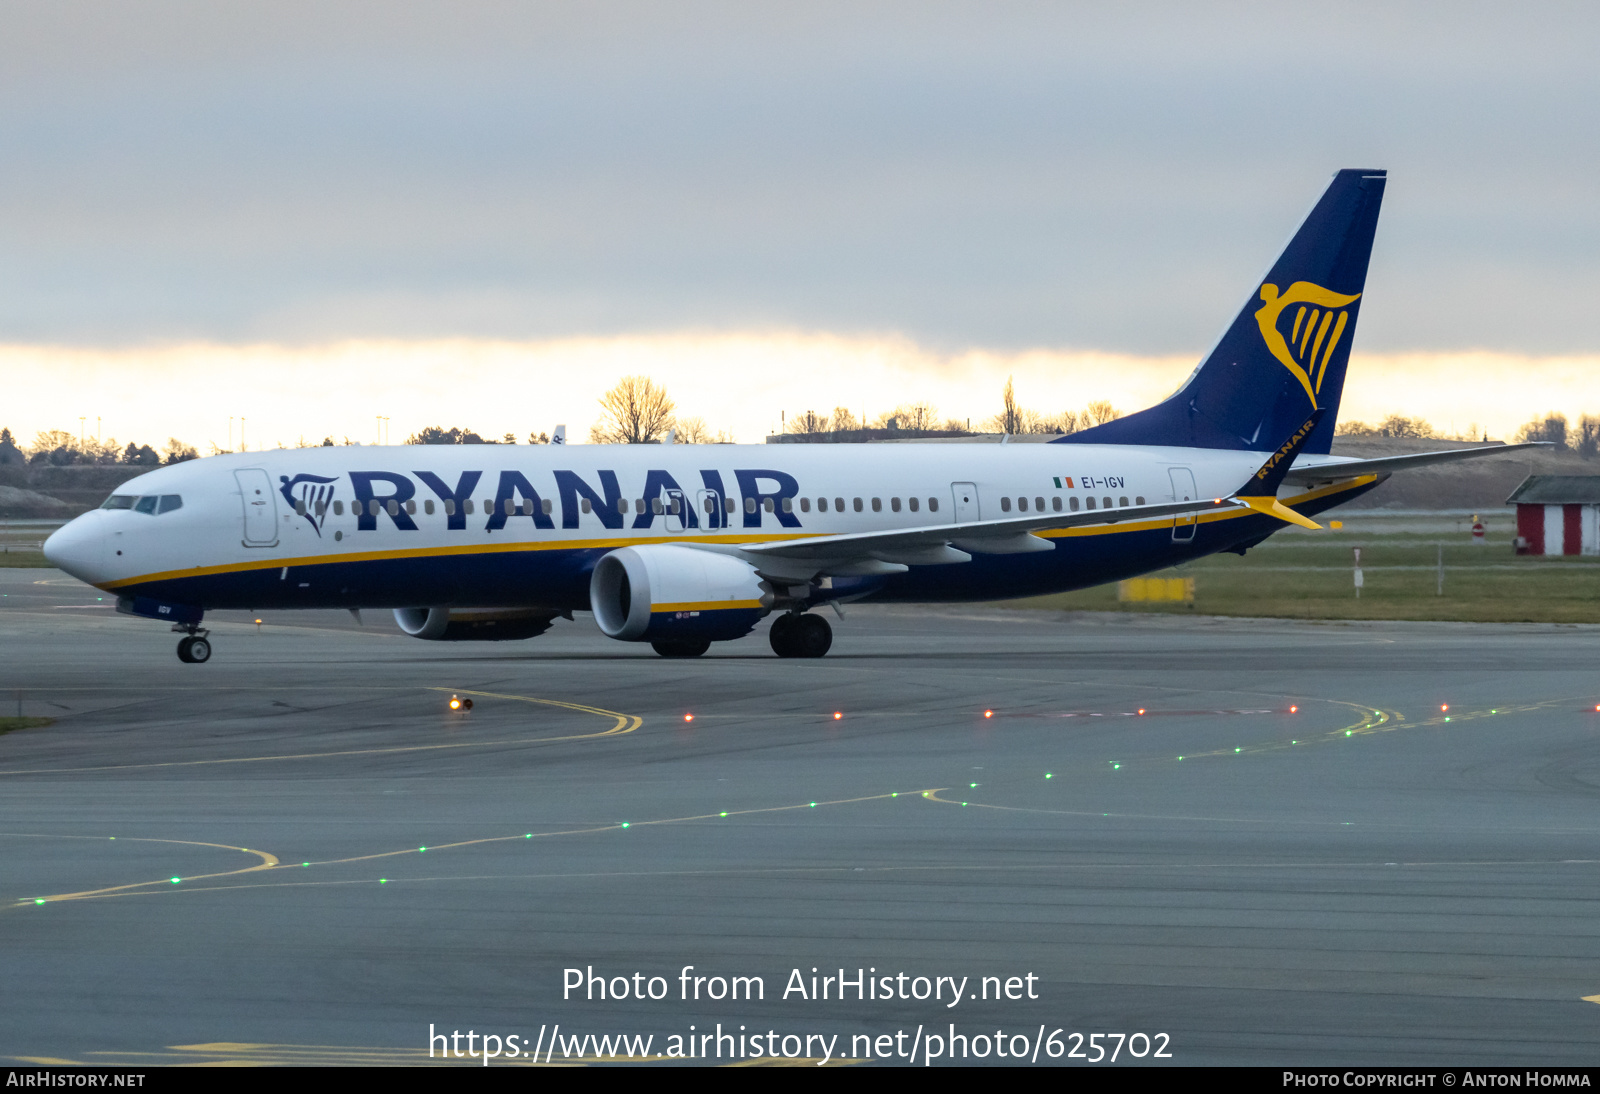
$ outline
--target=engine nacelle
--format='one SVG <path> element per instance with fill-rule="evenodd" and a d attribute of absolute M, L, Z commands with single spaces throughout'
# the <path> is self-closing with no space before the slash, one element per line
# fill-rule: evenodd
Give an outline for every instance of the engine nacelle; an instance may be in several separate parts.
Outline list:
<path fill-rule="evenodd" d="M 743 637 L 764 616 L 774 600 L 753 567 L 731 556 L 672 544 L 621 548 L 601 557 L 592 574 L 590 586 L 591 608 L 601 631 L 609 637 L 626 641 L 669 641 L 675 639 L 725 640 Z"/>
<path fill-rule="evenodd" d="M 481 641 L 514 640 L 534 637 L 549 629 L 557 613 L 544 609 L 471 609 L 449 608 L 412 608 L 394 610 L 394 616 L 397 624 L 403 632 L 412 637 L 427 640 L 454 641 L 472 640 Z"/>

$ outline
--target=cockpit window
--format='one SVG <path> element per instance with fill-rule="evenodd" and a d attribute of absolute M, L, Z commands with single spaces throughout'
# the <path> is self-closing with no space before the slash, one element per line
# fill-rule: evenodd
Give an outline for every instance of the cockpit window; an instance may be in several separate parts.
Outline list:
<path fill-rule="evenodd" d="M 180 495 L 153 495 L 141 497 L 132 495 L 113 495 L 100 507 L 104 509 L 129 509 L 148 515 L 158 515 L 167 513 L 182 508 L 183 501 Z"/>

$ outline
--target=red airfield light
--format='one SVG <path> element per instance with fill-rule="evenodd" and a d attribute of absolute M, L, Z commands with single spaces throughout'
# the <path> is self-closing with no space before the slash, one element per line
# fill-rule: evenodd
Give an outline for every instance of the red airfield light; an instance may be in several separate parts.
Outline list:
<path fill-rule="evenodd" d="M 1298 709 L 1297 705 L 1292 705 L 1289 709 L 1290 714 L 1297 713 Z"/>
<path fill-rule="evenodd" d="M 684 716 L 684 721 L 687 723 L 693 721 L 694 717 L 692 713 L 686 713 Z"/>
<path fill-rule="evenodd" d="M 1440 708 L 1441 712 L 1446 712 L 1450 709 L 1448 704 L 1441 704 Z"/>
<path fill-rule="evenodd" d="M 833 720 L 842 720 L 842 713 L 837 711 L 833 713 Z"/>
<path fill-rule="evenodd" d="M 986 709 L 984 712 L 983 717 L 987 719 L 992 718 L 993 714 L 992 709 Z M 1597 709 L 1600 709 L 1598 706 Z"/>
<path fill-rule="evenodd" d="M 1137 714 L 1143 716 L 1146 712 L 1146 708 L 1139 708 Z"/>

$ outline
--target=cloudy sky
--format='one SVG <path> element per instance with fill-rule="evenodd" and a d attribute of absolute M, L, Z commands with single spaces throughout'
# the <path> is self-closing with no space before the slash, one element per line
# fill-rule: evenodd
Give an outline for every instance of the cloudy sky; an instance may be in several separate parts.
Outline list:
<path fill-rule="evenodd" d="M 930 398 L 948 417 L 987 416 L 1011 373 L 1026 404 L 1051 412 L 1107 396 L 1128 410 L 1167 393 L 1205 350 L 1337 167 L 1385 167 L 1391 175 L 1347 392 L 1346 416 L 1421 413 L 1443 428 L 1507 430 L 1544 409 L 1600 413 L 1599 9 L 1583 4 L 535 4 L 453 3 L 0 3 L 0 422 L 22 435 L 87 420 L 120 437 L 225 442 L 228 417 L 249 417 L 256 444 L 330 433 L 370 440 L 379 414 L 396 437 L 428 423 L 519 433 L 593 421 L 598 394 L 628 371 L 656 374 L 687 412 L 755 441 L 786 411 L 843 404 L 876 413 L 905 398 Z"/>

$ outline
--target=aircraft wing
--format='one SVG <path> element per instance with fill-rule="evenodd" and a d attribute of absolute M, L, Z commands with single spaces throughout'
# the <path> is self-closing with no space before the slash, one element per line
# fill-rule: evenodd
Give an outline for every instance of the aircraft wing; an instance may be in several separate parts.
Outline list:
<path fill-rule="evenodd" d="M 800 575 L 821 572 L 844 576 L 903 572 L 911 565 L 959 563 L 969 561 L 972 553 L 1013 554 L 1054 549 L 1054 543 L 1031 533 L 1039 530 L 1110 524 L 1159 518 L 1239 505 L 1230 498 L 1192 500 L 1068 513 L 1052 513 L 957 524 L 944 523 L 914 528 L 810 537 L 770 543 L 742 545 L 732 549 L 764 573 Z"/>
<path fill-rule="evenodd" d="M 1341 480 L 1366 474 L 1383 473 L 1495 454 L 1501 454 L 1520 449 L 1552 446 L 1553 442 L 1540 441 L 1508 444 L 1362 460 L 1354 459 L 1296 465 L 1287 472 L 1284 481 L 1297 485 L 1306 485 Z"/>

